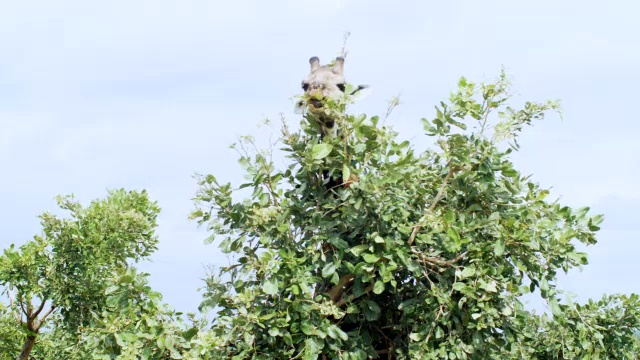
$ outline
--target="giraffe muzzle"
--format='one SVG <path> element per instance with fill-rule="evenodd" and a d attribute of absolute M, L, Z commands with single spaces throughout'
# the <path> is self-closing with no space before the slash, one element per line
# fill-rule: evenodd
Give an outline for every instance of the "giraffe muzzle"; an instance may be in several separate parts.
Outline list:
<path fill-rule="evenodd" d="M 310 102 L 313 107 L 318 108 L 322 108 L 323 106 L 323 102 L 321 100 L 315 99 L 311 99 Z"/>

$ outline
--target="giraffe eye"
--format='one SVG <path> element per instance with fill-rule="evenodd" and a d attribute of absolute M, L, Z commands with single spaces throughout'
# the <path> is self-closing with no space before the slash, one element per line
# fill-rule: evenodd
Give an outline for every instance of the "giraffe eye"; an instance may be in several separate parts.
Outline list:
<path fill-rule="evenodd" d="M 339 89 L 340 91 L 345 92 L 345 84 L 343 83 L 339 84 L 336 84 L 336 85 Z"/>
<path fill-rule="evenodd" d="M 305 91 L 307 91 L 309 86 L 309 84 L 307 83 L 303 83 L 302 85 L 302 89 Z"/>

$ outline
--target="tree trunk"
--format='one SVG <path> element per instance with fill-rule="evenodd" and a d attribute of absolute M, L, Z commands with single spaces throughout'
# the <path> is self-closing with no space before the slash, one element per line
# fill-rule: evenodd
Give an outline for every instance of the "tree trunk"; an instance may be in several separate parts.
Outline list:
<path fill-rule="evenodd" d="M 32 350 L 36 340 L 36 336 L 32 335 L 27 335 L 26 340 L 21 353 L 18 358 L 18 360 L 27 360 L 30 358 L 30 354 Z"/>

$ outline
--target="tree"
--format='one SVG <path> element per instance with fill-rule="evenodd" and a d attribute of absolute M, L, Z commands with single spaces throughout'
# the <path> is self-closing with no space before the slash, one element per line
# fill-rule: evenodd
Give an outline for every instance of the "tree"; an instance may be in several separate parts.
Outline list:
<path fill-rule="evenodd" d="M 207 339 L 210 350 L 201 355 L 215 359 L 360 359 L 381 357 L 391 359 L 457 359 L 554 358 L 570 353 L 582 358 L 608 353 L 607 349 L 639 329 L 637 296 L 612 312 L 631 311 L 617 318 L 625 323 L 625 331 L 611 335 L 616 340 L 583 343 L 606 329 L 584 320 L 584 326 L 570 331 L 584 311 L 592 312 L 591 322 L 607 310 L 591 306 L 572 310 L 560 302 L 561 293 L 556 286 L 557 272 L 587 264 L 587 255 L 576 250 L 575 243 L 594 244 L 602 215 L 588 216 L 588 208 L 573 209 L 547 199 L 549 191 L 515 169 L 509 155 L 519 149 L 517 138 L 523 128 L 550 111 L 559 109 L 558 102 L 527 102 L 519 111 L 510 106 L 509 83 L 503 72 L 496 82 L 481 85 L 461 78 L 449 101 L 438 104 L 434 119 L 421 119 L 426 134 L 434 139 L 432 147 L 418 153 L 408 141 L 403 141 L 376 116 L 346 114 L 337 120 L 343 137 L 318 139 L 319 129 L 311 115 L 307 115 L 296 133 L 283 124 L 282 141 L 290 164 L 284 169 L 276 168 L 270 151 L 258 151 L 252 137 L 242 138 L 239 161 L 250 180 L 234 189 L 230 183 L 220 184 L 213 174 L 198 175 L 199 188 L 192 217 L 212 231 L 210 242 L 221 237 L 220 248 L 236 260 L 209 279 L 202 307 L 218 310 Z M 552 321 L 525 311 L 519 297 L 537 289 L 552 309 Z M 564 353 L 568 344 L 552 338 L 558 347 L 544 351 L 540 330 L 572 334 L 582 347 Z M 321 173 L 328 171 L 334 179 L 355 179 L 347 185 L 328 189 Z M 328 110 L 343 110 L 348 98 Z M 241 191 L 248 197 L 235 201 Z M 639 348 L 632 346 L 626 356 Z"/>
<path fill-rule="evenodd" d="M 198 332 L 197 327 L 187 327 L 180 317 L 181 313 L 177 313 L 161 302 L 161 294 L 152 290 L 148 284 L 147 273 L 139 273 L 133 268 L 128 268 L 117 275 L 114 282 L 105 290 L 105 300 L 107 305 L 103 311 L 95 316 L 91 324 L 83 330 L 78 345 L 83 349 L 89 349 L 93 359 L 154 360 L 183 359 L 182 354 L 190 348 L 189 342 Z M 89 351 L 79 351 L 85 354 L 83 359 L 87 359 Z M 55 358 L 70 358 L 67 356 L 59 356 Z"/>
<path fill-rule="evenodd" d="M 59 206 L 70 213 L 70 219 L 60 218 L 50 213 L 40 215 L 43 233 L 17 249 L 12 244 L 0 258 L 0 283 L 10 300 L 10 313 L 23 333 L 24 341 L 19 359 L 29 359 L 39 334 L 49 317 L 58 314 L 60 319 L 58 326 L 72 332 L 90 324 L 95 313 L 101 313 L 107 306 L 105 292 L 114 273 L 126 268 L 129 261 L 137 261 L 146 257 L 157 248 L 158 240 L 154 233 L 159 207 L 148 199 L 146 192 L 125 191 L 121 189 L 110 192 L 106 199 L 93 201 L 86 209 L 70 197 L 58 197 Z"/>
<path fill-rule="evenodd" d="M 546 316 L 536 316 L 532 314 L 525 314 L 522 330 L 531 358 L 544 359 L 574 359 L 578 358 L 624 359 L 638 359 L 640 355 L 640 349 L 637 334 L 640 327 L 640 303 L 638 295 L 633 294 L 629 297 L 621 295 L 604 296 L 600 301 L 589 300 L 586 304 L 582 305 L 571 303 L 560 305 L 561 311 L 560 315 L 551 319 Z"/>

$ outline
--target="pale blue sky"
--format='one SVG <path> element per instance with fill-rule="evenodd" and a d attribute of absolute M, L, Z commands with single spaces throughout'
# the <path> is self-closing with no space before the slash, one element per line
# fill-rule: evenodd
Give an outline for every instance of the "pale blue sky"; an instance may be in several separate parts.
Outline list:
<path fill-rule="evenodd" d="M 206 233 L 187 220 L 196 186 L 192 173 L 213 173 L 222 181 L 239 181 L 243 178 L 234 152 L 227 147 L 238 135 L 270 133 L 256 126 L 265 116 L 277 120 L 282 111 L 292 124 L 297 124 L 290 97 L 298 93 L 311 56 L 318 55 L 324 63 L 338 54 L 344 31 L 352 31 L 345 71 L 349 82 L 371 84 L 373 92 L 352 110 L 383 115 L 387 99 L 401 92 L 402 104 L 387 122 L 420 147 L 433 140 L 422 135 L 420 118 L 433 116 L 433 105 L 448 95 L 461 75 L 477 81 L 494 79 L 503 64 L 515 82 L 516 101 L 562 99 L 565 120 L 552 116 L 528 129 L 521 139 L 522 151 L 515 156 L 516 165 L 573 207 L 587 205 L 606 216 L 597 246 L 589 247 L 590 265 L 561 278 L 560 286 L 576 293 L 581 301 L 613 292 L 640 293 L 640 284 L 634 278 L 640 272 L 638 211 L 640 166 L 636 101 L 640 79 L 640 26 L 636 20 L 640 5 L 630 1 L 458 1 L 453 2 L 344 0 L 310 1 L 117 0 L 98 2 L 64 0 L 58 1 L 19 1 L 4 1 L 0 9 L 0 234 L 0 248 L 27 240 L 40 231 L 36 215 L 55 208 L 54 195 L 72 193 L 85 202 L 105 195 L 107 188 L 147 189 L 163 210 L 159 221 L 160 249 L 142 269 L 152 273 L 152 284 L 178 311 L 196 310 L 205 264 L 226 262 L 215 246 L 202 244 Z"/>

